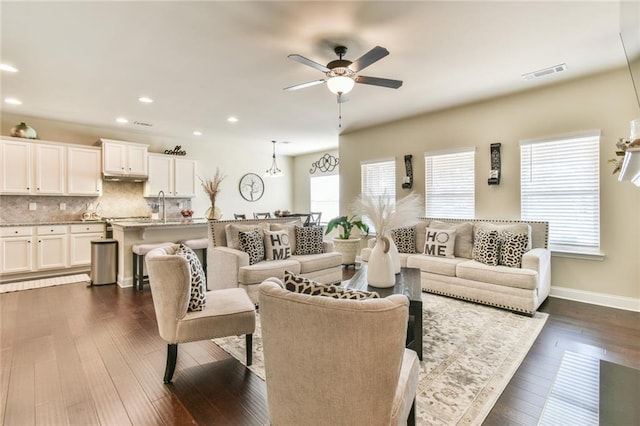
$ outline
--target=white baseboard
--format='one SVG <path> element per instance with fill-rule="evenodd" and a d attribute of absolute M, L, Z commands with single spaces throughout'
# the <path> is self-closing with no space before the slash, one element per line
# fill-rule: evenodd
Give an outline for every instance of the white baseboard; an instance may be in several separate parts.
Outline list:
<path fill-rule="evenodd" d="M 551 285 L 550 296 L 570 300 L 598 305 L 631 311 L 640 312 L 640 299 L 622 296 L 618 296 L 607 294 L 574 289 L 564 287 L 552 286 Z"/>

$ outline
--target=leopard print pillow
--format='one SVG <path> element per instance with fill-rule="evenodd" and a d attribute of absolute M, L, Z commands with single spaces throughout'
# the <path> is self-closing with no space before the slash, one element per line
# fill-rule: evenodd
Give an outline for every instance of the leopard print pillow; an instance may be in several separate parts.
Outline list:
<path fill-rule="evenodd" d="M 295 238 L 296 242 L 294 255 L 301 255 L 318 254 L 323 253 L 323 227 L 319 226 L 303 227 L 295 226 Z"/>
<path fill-rule="evenodd" d="M 190 294 L 190 299 L 188 307 L 188 311 L 202 311 L 206 305 L 206 277 L 201 264 L 195 252 L 189 247 L 181 243 L 174 254 L 184 257 L 187 261 L 189 265 L 191 279 Z"/>
<path fill-rule="evenodd" d="M 500 234 L 500 255 L 499 264 L 510 267 L 521 268 L 523 254 L 526 252 L 529 240 L 528 234 L 524 233 L 516 233 L 505 231 Z"/>
<path fill-rule="evenodd" d="M 391 235 L 395 244 L 396 244 L 399 253 L 407 253 L 411 254 L 416 253 L 416 227 L 404 227 L 402 228 L 398 228 L 391 231 Z"/>
<path fill-rule="evenodd" d="M 247 232 L 239 231 L 240 249 L 249 255 L 249 264 L 252 265 L 264 260 L 265 256 L 264 244 L 262 234 L 257 230 Z"/>
<path fill-rule="evenodd" d="M 489 231 L 480 228 L 475 230 L 472 254 L 473 260 L 492 266 L 497 266 L 499 263 L 499 240 L 498 231 L 494 230 Z"/>
<path fill-rule="evenodd" d="M 347 289 L 334 285 L 320 283 L 285 270 L 284 275 L 284 286 L 287 290 L 298 293 L 322 296 L 343 299 L 353 299 L 358 300 L 372 298 L 380 298 L 379 293 L 359 290 Z"/>

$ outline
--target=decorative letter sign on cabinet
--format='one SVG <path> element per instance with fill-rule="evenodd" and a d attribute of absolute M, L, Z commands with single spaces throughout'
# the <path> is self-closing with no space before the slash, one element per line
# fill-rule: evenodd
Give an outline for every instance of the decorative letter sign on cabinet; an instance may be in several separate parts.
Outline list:
<path fill-rule="evenodd" d="M 164 191 L 166 197 L 183 198 L 190 198 L 195 196 L 196 184 L 196 161 L 183 158 L 177 158 L 169 155 L 159 154 L 149 154 L 149 176 L 148 180 L 145 184 L 145 196 L 150 197 L 156 197 L 159 191 Z"/>
<path fill-rule="evenodd" d="M 3 138 L 0 142 L 0 163 L 1 167 L 0 184 L 0 193 L 18 195 L 65 195 L 92 196 L 101 195 L 102 189 L 101 166 L 101 152 L 99 148 L 72 145 L 41 141 L 35 142 Z"/>
<path fill-rule="evenodd" d="M 105 139 L 101 139 L 96 143 L 102 146 L 103 158 L 103 173 L 106 178 L 118 178 L 118 177 L 146 179 L 148 174 L 148 146 L 146 145 Z"/>

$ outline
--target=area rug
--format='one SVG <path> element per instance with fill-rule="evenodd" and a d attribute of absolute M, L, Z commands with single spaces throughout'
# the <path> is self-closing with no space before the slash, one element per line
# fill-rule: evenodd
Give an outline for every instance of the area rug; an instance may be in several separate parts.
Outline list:
<path fill-rule="evenodd" d="M 90 277 L 86 274 L 77 274 L 75 275 L 63 276 L 50 278 L 46 278 L 33 280 L 16 282 L 3 284 L 0 284 L 0 293 L 4 293 L 39 288 L 83 282 L 89 283 Z"/>
<path fill-rule="evenodd" d="M 425 293 L 423 297 L 423 358 L 417 395 L 416 414 L 418 425 L 480 425 L 486 417 L 522 361 L 546 322 L 548 315 L 544 313 L 536 313 L 533 318 L 490 307 Z M 259 314 L 253 339 L 253 365 L 248 368 L 261 378 L 265 379 Z M 225 337 L 213 341 L 235 358 L 244 364 L 245 356 L 245 337 Z"/>

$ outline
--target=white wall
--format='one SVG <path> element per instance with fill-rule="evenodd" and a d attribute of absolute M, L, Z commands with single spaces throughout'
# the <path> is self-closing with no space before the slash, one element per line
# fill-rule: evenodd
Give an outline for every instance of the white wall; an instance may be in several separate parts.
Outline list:
<path fill-rule="evenodd" d="M 301 155 L 294 157 L 294 163 L 293 167 L 295 176 L 293 185 L 294 187 L 293 193 L 294 207 L 293 211 L 300 212 L 308 212 L 310 208 L 310 180 L 312 176 L 318 176 L 338 174 L 340 169 L 339 164 L 333 172 L 324 172 L 317 170 L 312 174 L 309 173 L 313 163 L 317 161 L 326 153 L 338 158 L 338 150 L 329 150 L 309 154 Z M 331 219 L 322 217 L 323 221 Z"/>
<path fill-rule="evenodd" d="M 233 219 L 233 213 L 245 213 L 251 216 L 253 212 L 274 211 L 278 209 L 291 209 L 293 205 L 293 158 L 285 156 L 277 156 L 277 165 L 284 171 L 284 176 L 279 178 L 263 178 L 265 185 L 264 197 L 255 202 L 248 202 L 241 197 L 238 188 L 240 178 L 246 173 L 251 172 L 263 176 L 265 170 L 271 166 L 272 145 L 269 139 L 265 137 L 264 146 L 257 150 L 253 144 L 248 148 L 250 141 L 237 134 L 229 132 L 198 137 L 189 135 L 182 139 L 178 140 L 150 135 L 142 132 L 109 129 L 3 113 L 1 119 L 1 134 L 10 135 L 10 129 L 20 122 L 24 121 L 38 132 L 39 139 L 83 145 L 93 145 L 97 139 L 104 138 L 149 144 L 149 151 L 160 153 L 179 145 L 187 152 L 187 156 L 198 160 L 198 175 L 204 178 L 213 176 L 218 166 L 227 176 L 222 185 L 216 203 L 223 211 L 223 219 Z M 198 196 L 192 200 L 192 207 L 195 212 L 194 216 L 201 217 L 210 205 L 209 198 L 198 185 Z"/>
<path fill-rule="evenodd" d="M 629 136 L 629 122 L 640 115 L 627 69 L 620 69 L 588 78 L 471 105 L 424 115 L 342 135 L 339 150 L 341 166 L 341 211 L 360 191 L 360 161 L 389 157 L 396 157 L 398 198 L 409 192 L 400 188 L 404 167 L 404 154 L 413 154 L 414 190 L 424 196 L 424 151 L 476 146 L 476 218 L 518 219 L 520 215 L 519 156 L 519 141 L 592 129 L 601 129 L 601 247 L 606 257 L 601 261 L 554 257 L 552 261 L 552 286 L 568 288 L 577 293 L 583 291 L 600 293 L 622 298 L 633 298 L 634 306 L 640 306 L 640 205 L 640 189 L 627 182 L 619 183 L 607 160 L 615 156 L 615 144 L 619 137 Z M 500 186 L 488 186 L 487 179 L 490 166 L 489 146 L 496 142 L 502 142 L 502 177 Z"/>

